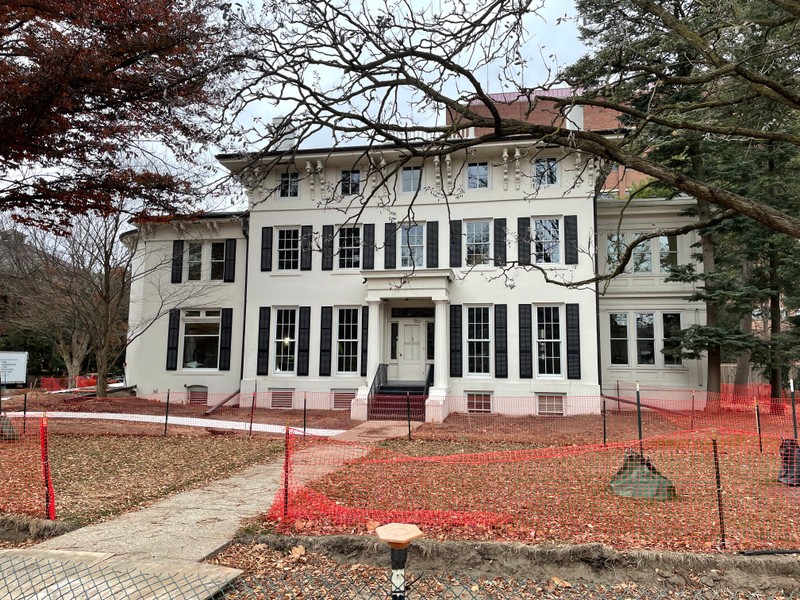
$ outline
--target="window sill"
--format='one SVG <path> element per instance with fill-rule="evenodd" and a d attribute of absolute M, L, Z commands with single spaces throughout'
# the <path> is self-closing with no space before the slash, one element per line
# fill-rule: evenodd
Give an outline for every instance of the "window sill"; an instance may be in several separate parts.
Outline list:
<path fill-rule="evenodd" d="M 221 371 L 217 369 L 213 369 L 197 368 L 193 369 L 189 368 L 183 368 L 175 372 L 176 374 L 188 376 L 192 375 L 217 376 L 221 376 L 226 374 L 231 371 Z"/>
<path fill-rule="evenodd" d="M 302 272 L 298 269 L 299 270 L 283 271 L 274 271 L 269 275 L 279 277 L 297 277 L 301 276 Z"/>

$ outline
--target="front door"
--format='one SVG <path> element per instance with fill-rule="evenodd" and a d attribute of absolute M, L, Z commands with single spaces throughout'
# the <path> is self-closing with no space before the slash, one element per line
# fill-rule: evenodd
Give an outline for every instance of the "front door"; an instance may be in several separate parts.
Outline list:
<path fill-rule="evenodd" d="M 417 322 L 411 323 L 401 323 L 400 342 L 398 356 L 398 367 L 397 378 L 401 381 L 423 381 L 425 377 L 424 329 L 422 323 Z"/>

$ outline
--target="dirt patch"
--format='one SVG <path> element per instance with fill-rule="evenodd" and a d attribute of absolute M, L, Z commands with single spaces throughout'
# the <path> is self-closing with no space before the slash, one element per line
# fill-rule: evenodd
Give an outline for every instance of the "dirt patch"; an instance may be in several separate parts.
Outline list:
<path fill-rule="evenodd" d="M 75 528 L 61 521 L 53 521 L 30 517 L 22 515 L 0 514 L 0 540 L 8 542 L 21 542 L 46 538 L 61 535 Z"/>
<path fill-rule="evenodd" d="M 422 540 L 413 544 L 409 552 L 408 570 L 415 573 L 430 571 L 453 573 L 467 573 L 472 577 L 548 580 L 554 578 L 566 581 L 612 586 L 631 582 L 648 587 L 682 587 L 696 588 L 711 587 L 738 592 L 800 592 L 800 561 L 796 555 L 747 556 L 638 551 L 620 552 L 601 544 L 573 545 L 531 545 L 499 543 L 441 542 Z M 237 542 L 242 545 L 257 544 L 249 548 L 248 554 L 252 554 L 258 546 L 286 553 L 299 546 L 311 553 L 319 553 L 342 565 L 369 565 L 388 568 L 389 554 L 387 547 L 373 537 L 359 536 L 284 536 L 272 534 L 246 537 Z"/>

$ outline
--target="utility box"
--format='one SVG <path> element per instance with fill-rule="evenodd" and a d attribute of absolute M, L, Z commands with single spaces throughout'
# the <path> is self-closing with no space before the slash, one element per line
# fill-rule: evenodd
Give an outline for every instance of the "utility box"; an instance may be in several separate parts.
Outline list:
<path fill-rule="evenodd" d="M 27 370 L 28 352 L 0 351 L 0 384 L 4 387 L 25 387 L 27 384 Z"/>

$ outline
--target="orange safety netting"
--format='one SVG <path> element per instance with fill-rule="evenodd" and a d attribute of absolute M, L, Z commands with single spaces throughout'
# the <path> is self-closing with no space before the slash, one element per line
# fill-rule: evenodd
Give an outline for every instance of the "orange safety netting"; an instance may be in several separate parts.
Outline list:
<path fill-rule="evenodd" d="M 642 413 L 643 449 L 659 473 L 675 485 L 676 497 L 669 501 L 622 497 L 612 493 L 608 485 L 623 464 L 626 448 L 639 449 L 637 411 L 620 396 L 620 403 L 592 398 L 565 398 L 565 406 L 575 407 L 581 402 L 599 402 L 600 414 L 549 417 L 529 416 L 506 417 L 483 414 L 452 414 L 441 424 L 424 424 L 413 430 L 413 440 L 397 439 L 371 444 L 316 439 L 293 434 L 287 446 L 286 484 L 274 501 L 268 516 L 285 528 L 324 533 L 351 532 L 394 521 L 419 524 L 429 537 L 512 540 L 533 543 L 548 541 L 577 543 L 602 542 L 616 547 L 695 551 L 800 548 L 800 488 L 779 484 L 781 436 L 792 436 L 790 413 L 771 415 L 768 410 L 757 421 L 753 405 L 750 412 L 674 409 L 684 402 L 650 399 Z M 717 483 L 712 437 L 717 440 L 720 490 Z"/>
<path fill-rule="evenodd" d="M 46 418 L 13 418 L 3 415 L 0 419 L 0 512 L 22 514 L 51 519 L 55 519 L 55 500 L 49 467 L 49 460 L 47 444 L 48 434 Z"/>

